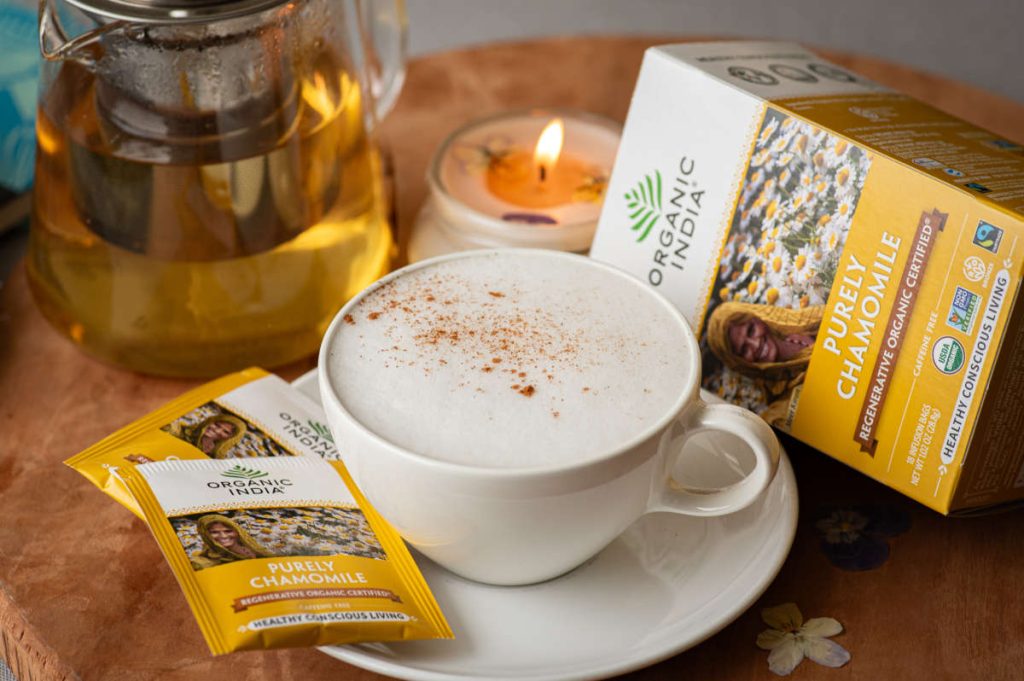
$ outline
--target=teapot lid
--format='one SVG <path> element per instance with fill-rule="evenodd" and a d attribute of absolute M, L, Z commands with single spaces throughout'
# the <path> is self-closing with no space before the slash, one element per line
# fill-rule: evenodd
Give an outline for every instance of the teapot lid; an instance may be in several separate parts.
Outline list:
<path fill-rule="evenodd" d="M 88 13 L 102 16 L 107 18 L 149 23 L 194 23 L 232 18 L 256 13 L 285 3 L 290 0 L 66 0 L 71 4 Z"/>

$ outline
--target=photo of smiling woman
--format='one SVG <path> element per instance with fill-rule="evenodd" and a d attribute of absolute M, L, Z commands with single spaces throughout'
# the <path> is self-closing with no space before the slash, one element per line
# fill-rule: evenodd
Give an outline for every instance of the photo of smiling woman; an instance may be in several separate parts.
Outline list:
<path fill-rule="evenodd" d="M 714 308 L 708 320 L 705 336 L 707 347 L 722 364 L 729 369 L 759 382 L 766 392 L 768 408 L 760 415 L 774 425 L 778 425 L 787 413 L 793 389 L 803 382 L 824 312 L 824 306 L 811 306 L 798 310 L 751 303 L 725 302 Z"/>
<path fill-rule="evenodd" d="M 709 318 L 707 330 L 707 341 L 711 350 L 728 367 L 755 378 L 797 370 L 802 372 L 806 369 L 822 318 L 825 306 L 814 306 L 799 310 L 747 303 L 725 302 L 716 307 Z"/>
<path fill-rule="evenodd" d="M 177 418 L 160 428 L 165 432 L 194 446 L 207 457 L 218 459 L 257 457 L 290 456 L 291 452 L 257 424 L 216 401 L 212 400 Z"/>
<path fill-rule="evenodd" d="M 193 444 L 199 448 L 204 454 L 213 458 L 226 458 L 226 454 L 242 439 L 247 429 L 246 423 L 237 417 L 225 414 L 219 414 L 208 418 L 193 428 L 191 434 Z"/>
<path fill-rule="evenodd" d="M 216 514 L 210 514 L 200 517 L 196 522 L 196 527 L 204 546 L 200 552 L 191 556 L 191 563 L 195 571 L 245 559 L 271 557 L 273 554 L 262 546 L 234 521 L 224 516 Z"/>
<path fill-rule="evenodd" d="M 359 507 L 293 507 L 289 508 L 262 508 L 210 510 L 170 518 L 170 522 L 193 569 L 197 571 L 250 559 L 279 557 L 344 555 L 379 560 L 388 559 L 379 540 Z"/>

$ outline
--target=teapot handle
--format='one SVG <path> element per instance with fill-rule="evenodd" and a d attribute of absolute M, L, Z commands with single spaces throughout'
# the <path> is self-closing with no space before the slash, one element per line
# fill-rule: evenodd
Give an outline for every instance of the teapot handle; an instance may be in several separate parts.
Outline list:
<path fill-rule="evenodd" d="M 373 117 L 372 124 L 379 123 L 393 107 L 404 82 L 407 52 L 407 18 L 404 0 L 353 0 L 359 33 L 363 47 L 365 86 L 369 88 L 373 104 L 369 112 Z"/>
<path fill-rule="evenodd" d="M 43 58 L 48 61 L 58 61 L 73 60 L 87 67 L 95 66 L 96 59 L 90 46 L 94 44 L 104 35 L 123 28 L 127 23 L 121 20 L 107 23 L 95 29 L 69 39 L 53 6 L 53 0 L 39 0 L 39 49 Z"/>

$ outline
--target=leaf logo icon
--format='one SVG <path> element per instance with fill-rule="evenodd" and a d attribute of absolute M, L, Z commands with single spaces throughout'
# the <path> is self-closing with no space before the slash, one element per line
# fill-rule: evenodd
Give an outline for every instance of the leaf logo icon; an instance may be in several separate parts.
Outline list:
<path fill-rule="evenodd" d="M 627 208 L 630 212 L 629 218 L 632 222 L 631 230 L 638 232 L 637 242 L 644 241 L 662 214 L 662 178 L 660 172 L 656 170 L 653 175 L 648 173 L 633 189 L 625 194 Z"/>
<path fill-rule="evenodd" d="M 317 435 L 333 444 L 334 440 L 329 428 L 323 424 L 313 420 L 308 420 L 307 422 L 310 427 Z"/>
<path fill-rule="evenodd" d="M 222 477 L 241 479 L 246 479 L 250 480 L 267 477 L 268 473 L 244 467 L 237 463 L 235 466 L 221 473 Z"/>

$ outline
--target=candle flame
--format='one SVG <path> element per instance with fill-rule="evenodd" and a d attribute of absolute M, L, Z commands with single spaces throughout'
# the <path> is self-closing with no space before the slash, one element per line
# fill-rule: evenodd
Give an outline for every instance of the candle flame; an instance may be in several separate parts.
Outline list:
<path fill-rule="evenodd" d="M 543 130 L 535 147 L 534 162 L 539 169 L 542 182 L 550 170 L 555 166 L 560 155 L 564 139 L 564 125 L 562 119 L 556 118 L 548 123 Z"/>

